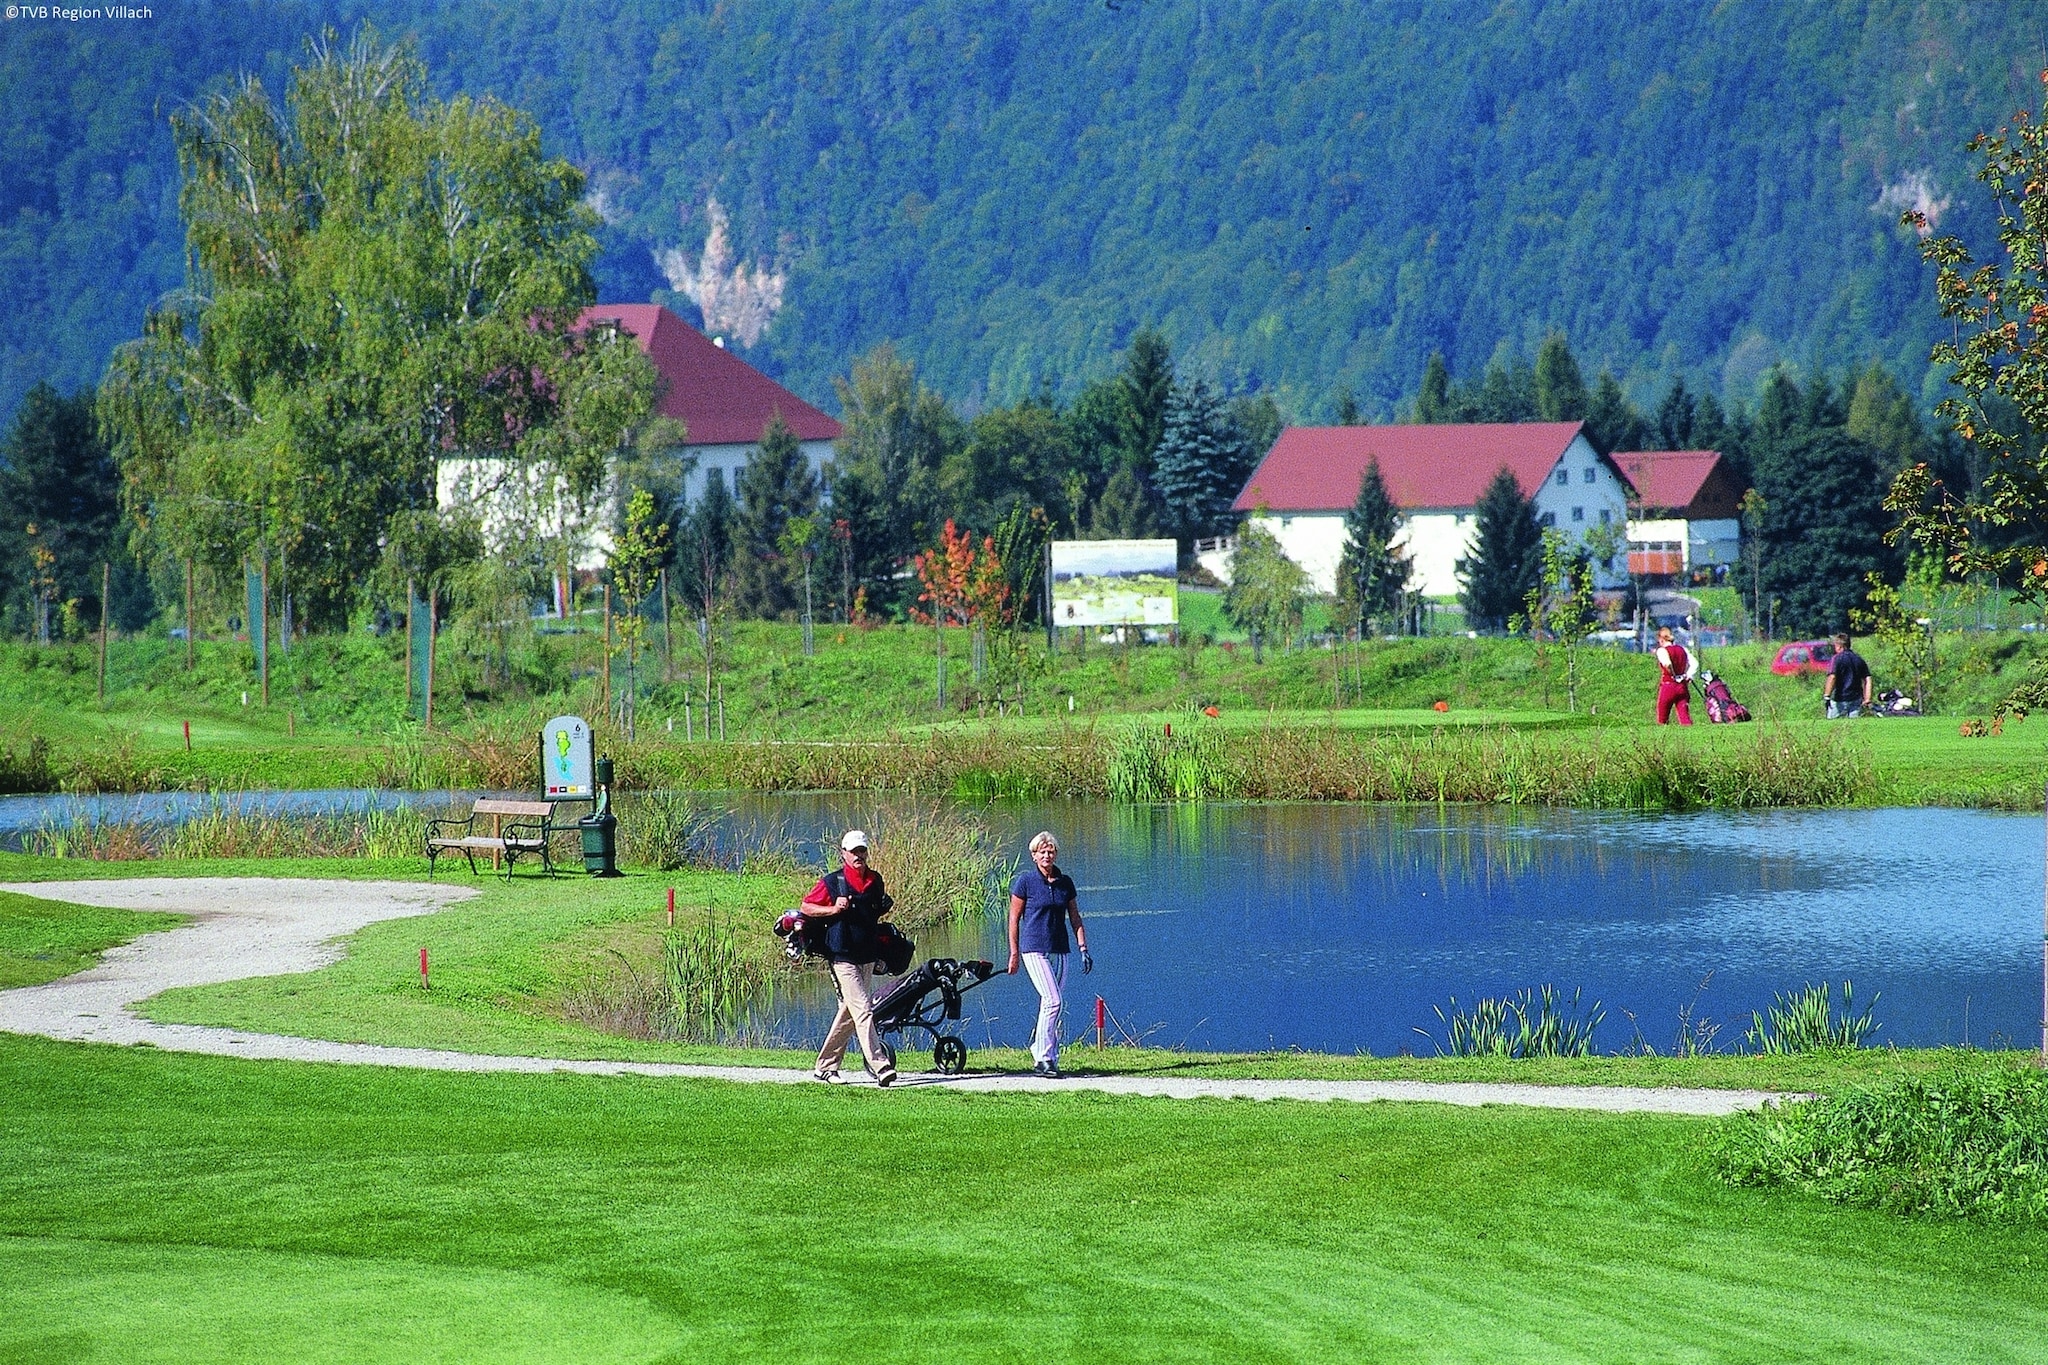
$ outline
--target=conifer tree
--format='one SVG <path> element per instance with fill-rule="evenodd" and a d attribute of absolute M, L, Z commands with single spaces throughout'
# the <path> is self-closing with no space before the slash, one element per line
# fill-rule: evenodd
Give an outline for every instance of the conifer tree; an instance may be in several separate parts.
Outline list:
<path fill-rule="evenodd" d="M 1410 573 L 1410 560 L 1391 545 L 1400 528 L 1400 514 L 1386 486 L 1377 459 L 1372 458 L 1362 476 L 1359 493 L 1345 519 L 1346 541 L 1339 575 L 1344 599 L 1351 609 L 1351 621 L 1367 634 L 1385 629 L 1398 615 Z"/>
<path fill-rule="evenodd" d="M 1108 481 L 1091 512 L 1089 523 L 1089 537 L 1093 539 L 1146 539 L 1156 534 L 1157 522 L 1143 486 L 1132 469 L 1126 465 L 1118 468 Z"/>
<path fill-rule="evenodd" d="M 1450 376 L 1441 351 L 1432 351 L 1426 363 L 1418 391 L 1414 413 L 1414 421 L 1419 424 L 1436 424 L 1451 421 Z"/>
<path fill-rule="evenodd" d="M 791 563 L 780 544 L 790 520 L 815 514 L 818 503 L 818 484 L 797 438 L 778 412 L 774 412 L 755 452 L 736 478 L 738 504 L 734 528 L 734 607 L 740 614 L 760 618 L 778 618 L 793 614 L 801 605 L 802 565 Z"/>
<path fill-rule="evenodd" d="M 76 600 L 87 618 L 96 616 L 101 586 L 100 562 L 111 557 L 119 570 L 130 562 L 115 544 L 121 478 L 94 422 L 94 395 L 88 390 L 66 399 L 45 381 L 30 388 L 0 444 L 0 574 L 0 590 L 10 594 L 4 605 L 18 622 L 36 631 L 53 604 Z"/>
<path fill-rule="evenodd" d="M 705 490 L 683 519 L 677 539 L 676 557 L 680 592 L 698 615 L 714 621 L 722 614 L 730 595 L 734 549 L 735 508 L 720 469 L 708 470 Z"/>
<path fill-rule="evenodd" d="M 1243 440 L 1218 397 L 1203 380 L 1196 379 L 1184 385 L 1176 385 L 1167 409 L 1166 425 L 1156 453 L 1153 479 L 1169 530 L 1183 540 L 1210 533 L 1238 490 L 1235 476 L 1242 462 Z"/>
<path fill-rule="evenodd" d="M 1335 403 L 1337 424 L 1345 426 L 1359 425 L 1362 419 L 1355 395 L 1350 387 L 1346 386 L 1338 391 Z"/>
<path fill-rule="evenodd" d="M 1542 342 L 1535 364 L 1535 393 L 1538 416 L 1542 421 L 1580 421 L 1587 416 L 1589 399 L 1581 371 L 1562 332 L 1551 332 Z"/>
<path fill-rule="evenodd" d="M 1537 584 L 1541 568 L 1542 533 L 1532 502 L 1524 496 L 1512 472 L 1504 466 L 1480 496 L 1475 509 L 1475 533 L 1472 556 L 1458 560 L 1457 569 L 1462 584 L 1460 598 L 1470 627 L 1484 631 L 1501 631 L 1510 617 L 1520 612 L 1530 590 Z"/>
<path fill-rule="evenodd" d="M 1697 407 L 1696 401 L 1687 389 L 1682 376 L 1674 376 L 1659 404 L 1655 420 L 1658 449 L 1676 451 L 1692 449 Z"/>
<path fill-rule="evenodd" d="M 1130 426 L 1125 435 L 1126 456 L 1142 477 L 1149 474 L 1153 458 L 1164 433 L 1168 408 L 1176 382 L 1170 348 L 1163 333 L 1149 326 L 1134 333 L 1120 378 L 1128 408 Z"/>
<path fill-rule="evenodd" d="M 1639 411 L 1630 403 L 1611 371 L 1603 370 L 1597 380 L 1585 417 L 1587 439 L 1603 454 L 1642 449 L 1647 439 L 1647 425 Z"/>

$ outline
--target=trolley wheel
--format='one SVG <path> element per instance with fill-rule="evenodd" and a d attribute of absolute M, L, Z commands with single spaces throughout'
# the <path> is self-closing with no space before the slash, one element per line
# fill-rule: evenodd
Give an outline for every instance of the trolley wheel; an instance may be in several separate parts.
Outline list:
<path fill-rule="evenodd" d="M 933 1056 L 935 1069 L 941 1074 L 956 1075 L 964 1072 L 969 1052 L 963 1040 L 953 1036 L 940 1036 L 935 1041 Z"/>

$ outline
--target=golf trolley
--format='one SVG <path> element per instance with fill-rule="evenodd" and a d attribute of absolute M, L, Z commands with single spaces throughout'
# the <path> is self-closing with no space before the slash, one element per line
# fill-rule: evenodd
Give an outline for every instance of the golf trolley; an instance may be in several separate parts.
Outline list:
<path fill-rule="evenodd" d="M 932 1038 L 934 1067 L 940 1074 L 960 1075 L 965 1068 L 969 1052 L 963 1038 L 944 1030 L 961 1019 L 961 996 L 995 975 L 995 965 L 987 960 L 930 959 L 906 975 L 873 1006 L 873 1020 L 892 1067 L 896 1061 L 896 1048 L 889 1038 L 909 1029 L 921 1029 Z M 784 951 L 794 963 L 819 952 L 826 921 L 805 915 L 801 909 L 781 915 L 773 931 L 784 941 Z M 882 956 L 877 966 L 885 974 L 894 975 L 908 967 L 916 946 L 892 924 L 883 923 L 876 930 Z"/>
<path fill-rule="evenodd" d="M 961 996 L 986 981 L 996 972 L 993 963 L 983 960 L 962 961 L 946 958 L 929 959 L 906 976 L 874 1006 L 874 1022 L 893 1065 L 896 1047 L 888 1039 L 909 1029 L 921 1029 L 933 1039 L 933 1065 L 940 1074 L 959 1075 L 965 1070 L 969 1051 L 963 1039 L 945 1029 L 961 1019 Z"/>

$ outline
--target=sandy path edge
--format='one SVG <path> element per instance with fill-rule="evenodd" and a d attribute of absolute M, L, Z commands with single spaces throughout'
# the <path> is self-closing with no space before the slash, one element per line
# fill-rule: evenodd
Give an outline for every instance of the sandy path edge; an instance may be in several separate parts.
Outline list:
<path fill-rule="evenodd" d="M 134 1013 L 131 1006 L 171 988 L 317 970 L 343 957 L 342 939 L 375 921 L 429 914 L 477 894 L 471 887 L 421 883 L 249 878 L 139 878 L 115 880 L 0 884 L 0 890 L 77 904 L 186 914 L 191 921 L 109 950 L 98 966 L 55 982 L 0 992 L 0 1032 L 222 1056 L 462 1071 L 674 1077 L 777 1084 L 815 1084 L 807 1071 L 796 1069 L 521 1057 L 318 1040 L 213 1027 L 156 1023 Z M 1075 1076 L 1053 1082 L 1025 1075 L 906 1075 L 898 1088 L 936 1086 L 972 1092 L 1024 1092 L 1079 1089 L 1134 1096 L 1368 1102 L 1386 1100 L 1705 1116 L 1747 1111 L 1794 1096 L 1747 1090 L 1670 1089 L 1465 1082 L 1265 1080 L 1121 1075 Z"/>

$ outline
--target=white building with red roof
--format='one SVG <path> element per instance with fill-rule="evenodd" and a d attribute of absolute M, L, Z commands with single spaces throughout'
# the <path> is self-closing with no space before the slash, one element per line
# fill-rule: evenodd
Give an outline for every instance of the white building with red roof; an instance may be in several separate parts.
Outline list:
<path fill-rule="evenodd" d="M 635 338 L 662 378 L 664 388 L 658 403 L 658 412 L 683 424 L 686 435 L 678 452 L 693 459 L 685 494 L 692 502 L 702 493 L 709 473 L 716 469 L 730 490 L 776 412 L 797 437 L 814 472 L 820 472 L 842 430 L 839 423 L 701 333 L 664 306 L 652 304 L 610 304 L 585 309 L 581 322 L 612 321 Z"/>
<path fill-rule="evenodd" d="M 1334 593 L 1345 541 L 1344 517 L 1356 499 L 1368 464 L 1376 460 L 1393 501 L 1404 515 L 1399 539 L 1411 562 L 1410 589 L 1435 598 L 1458 593 L 1457 561 L 1471 556 L 1475 531 L 1476 501 L 1502 468 L 1508 469 L 1542 521 L 1578 538 L 1596 526 L 1626 524 L 1629 487 L 1617 466 L 1587 442 L 1581 422 L 1552 423 L 1291 427 L 1284 431 L 1247 482 L 1232 508 L 1275 534 L 1284 552 L 1307 572 L 1316 591 Z M 1620 583 L 1623 569 L 1618 557 L 1599 567 L 1601 587 Z"/>
<path fill-rule="evenodd" d="M 674 454 L 689 463 L 682 490 L 687 501 L 699 498 L 714 470 L 730 491 L 776 413 L 794 433 L 815 474 L 831 456 L 842 426 L 658 304 L 619 304 L 591 306 L 580 315 L 581 325 L 610 321 L 635 339 L 656 369 L 662 385 L 656 411 L 682 425 L 685 434 Z M 537 521 L 549 535 L 561 533 L 563 516 L 541 477 L 508 482 L 504 463 L 460 455 L 439 461 L 436 497 L 443 508 L 465 504 L 479 509 L 487 538 L 509 539 L 513 527 Z M 578 570 L 599 568 L 611 548 L 607 516 L 583 531 L 571 557 Z"/>
<path fill-rule="evenodd" d="M 1698 569 L 1733 565 L 1740 557 L 1740 502 L 1744 489 L 1718 451 L 1659 451 L 1655 452 L 1617 452 L 1613 458 L 1633 487 L 1636 514 L 1629 523 L 1628 561 L 1631 573 L 1652 577 L 1680 577 Z"/>

